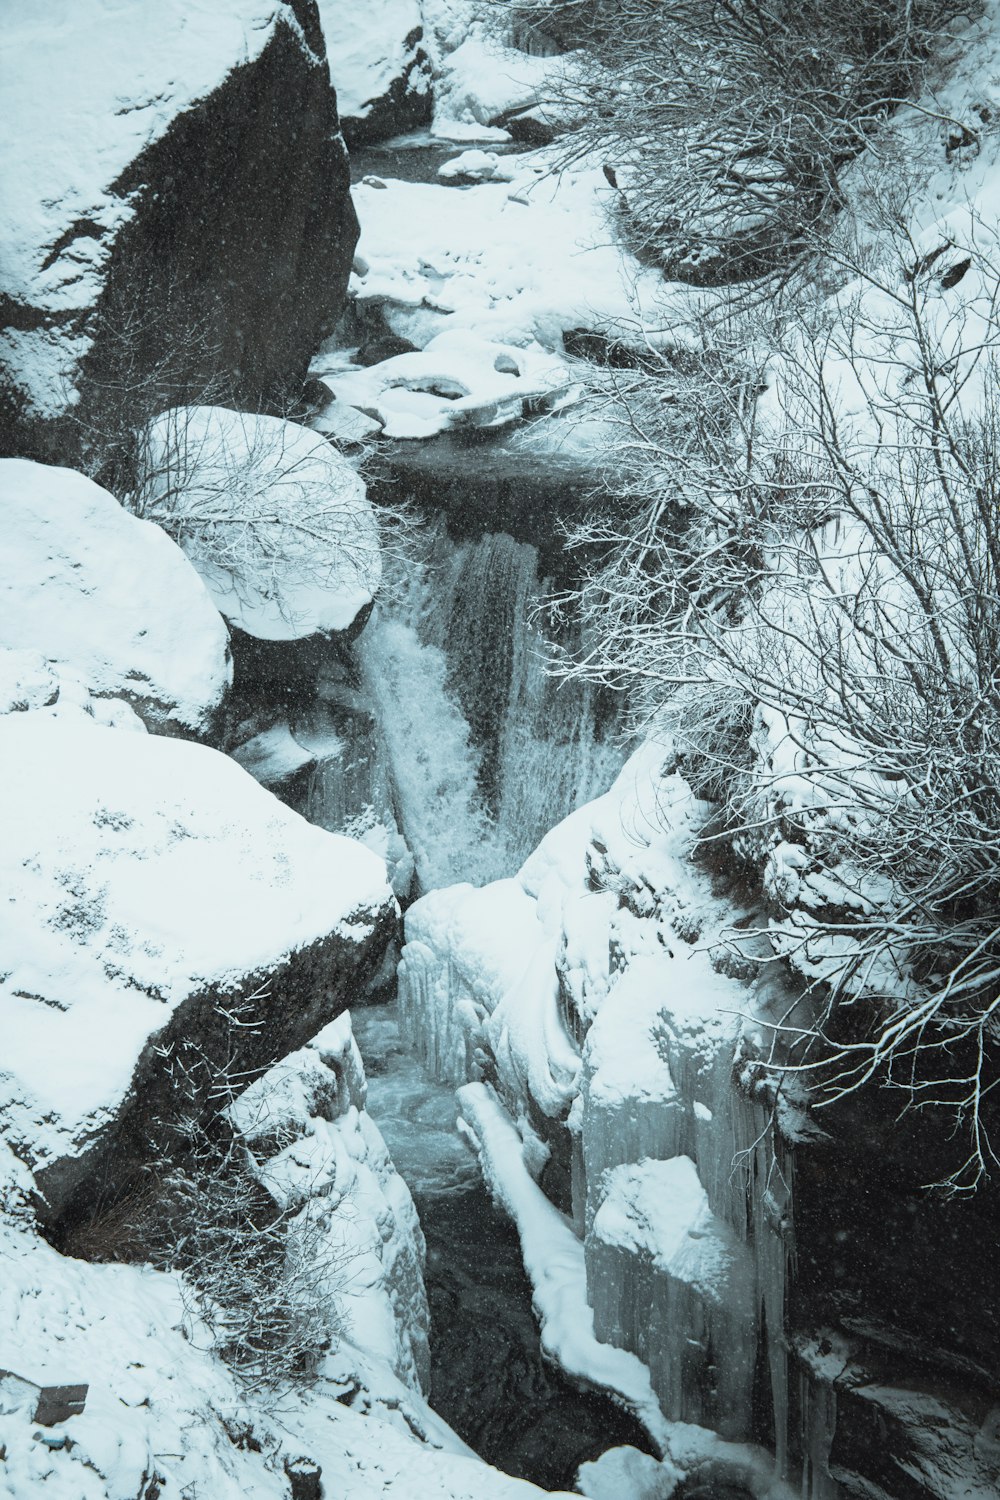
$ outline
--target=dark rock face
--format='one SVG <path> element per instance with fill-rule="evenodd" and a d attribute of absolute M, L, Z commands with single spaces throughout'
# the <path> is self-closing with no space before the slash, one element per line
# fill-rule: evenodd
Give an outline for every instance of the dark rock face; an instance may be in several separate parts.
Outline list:
<path fill-rule="evenodd" d="M 350 919 L 369 928 L 361 942 L 333 934 L 297 951 L 270 971 L 247 974 L 223 993 L 211 986 L 178 1005 L 165 1029 L 150 1038 L 138 1060 L 130 1089 L 116 1118 L 83 1155 L 61 1158 L 34 1168 L 35 1180 L 46 1201 L 40 1220 L 58 1246 L 72 1247 L 76 1235 L 109 1209 L 119 1195 L 129 1190 L 183 1113 L 209 1119 L 220 1106 L 220 1079 L 228 1076 L 248 1083 L 305 1043 L 347 1007 L 377 969 L 399 923 L 395 903 L 387 900 L 379 909 L 360 909 Z"/>
<path fill-rule="evenodd" d="M 995 1390 L 958 1374 L 943 1375 L 925 1363 L 921 1349 L 881 1346 L 863 1338 L 842 1339 L 835 1335 L 833 1340 L 799 1341 L 796 1353 L 814 1378 L 813 1393 L 830 1417 L 824 1442 L 805 1455 L 803 1493 L 828 1494 L 821 1475 L 828 1475 L 840 1488 L 845 1500 L 949 1500 L 960 1495 L 985 1496 L 1000 1492 L 1000 1413 Z"/>
<path fill-rule="evenodd" d="M 213 93 L 180 115 L 106 190 L 115 198 L 129 201 L 134 211 L 119 232 L 94 230 L 109 237 L 102 289 L 94 304 L 63 313 L 0 299 L 5 325 L 36 330 L 40 339 L 83 332 L 94 340 L 81 365 L 67 371 L 80 390 L 79 407 L 41 420 L 12 376 L 0 370 L 0 449 L 74 463 L 89 431 L 108 423 L 135 424 L 167 402 L 215 392 L 247 406 L 264 407 L 300 386 L 312 352 L 339 316 L 359 228 L 349 193 L 349 168 L 325 61 L 315 0 L 297 0 L 254 61 L 233 68 Z"/>
<path fill-rule="evenodd" d="M 995 1179 L 986 1179 L 974 1195 L 951 1197 L 926 1189 L 926 1182 L 941 1181 L 954 1166 L 955 1139 L 942 1140 L 941 1124 L 909 1113 L 897 1118 L 898 1101 L 883 1090 L 861 1094 L 834 1116 L 828 1141 L 795 1153 L 795 1226 L 798 1270 L 789 1311 L 793 1328 L 829 1331 L 796 1340 L 800 1359 L 813 1374 L 816 1392 L 829 1391 L 828 1457 L 818 1462 L 849 1496 L 864 1500 L 949 1500 L 952 1495 L 1000 1493 L 1000 1446 L 990 1434 L 1000 1380 L 1000 1282 L 993 1271 L 1000 1214 L 1000 1192 Z"/>

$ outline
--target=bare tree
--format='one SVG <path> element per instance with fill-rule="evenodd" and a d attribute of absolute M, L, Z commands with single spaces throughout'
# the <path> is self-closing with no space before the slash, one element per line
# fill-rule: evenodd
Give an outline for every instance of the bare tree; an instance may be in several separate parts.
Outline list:
<path fill-rule="evenodd" d="M 790 1013 L 775 1039 L 773 1065 L 805 1074 L 816 1104 L 831 1104 L 872 1081 L 900 1088 L 907 1106 L 945 1111 L 959 1122 L 968 1146 L 947 1186 L 969 1190 L 998 1163 L 988 1124 L 1000 1024 L 1000 324 L 997 237 L 974 220 L 964 243 L 916 244 L 900 222 L 886 219 L 880 256 L 836 249 L 847 284 L 819 315 L 793 323 L 769 375 L 751 351 L 767 342 L 746 335 L 742 366 L 710 349 L 686 389 L 666 363 L 659 379 L 638 376 L 623 394 L 626 470 L 615 483 L 634 497 L 623 518 L 598 517 L 576 540 L 605 549 L 589 570 L 579 598 L 598 626 L 590 653 L 567 668 L 632 690 L 642 712 L 669 720 L 699 785 L 724 802 L 720 837 L 760 874 L 769 903 L 772 949 L 801 975 L 815 1006 L 807 1022 Z"/>
<path fill-rule="evenodd" d="M 723 285 L 772 274 L 812 245 L 812 235 L 843 204 L 842 173 L 886 115 L 911 94 L 942 27 L 968 10 L 957 0 L 679 0 L 516 0 L 499 8 L 508 27 L 513 21 L 568 51 L 566 66 L 553 85 L 556 114 L 576 122 L 563 155 L 596 155 L 619 190 L 616 215 L 618 232 L 639 254 L 661 264 L 670 277 L 703 285 Z"/>

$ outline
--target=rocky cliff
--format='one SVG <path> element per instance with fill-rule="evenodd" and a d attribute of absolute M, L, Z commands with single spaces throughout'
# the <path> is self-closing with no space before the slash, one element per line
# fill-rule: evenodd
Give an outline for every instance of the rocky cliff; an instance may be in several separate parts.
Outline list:
<path fill-rule="evenodd" d="M 20 120 L 0 161 L 0 339 L 0 442 L 3 450 L 72 459 L 82 450 L 99 451 L 109 429 L 163 405 L 163 396 L 223 390 L 254 404 L 300 384 L 310 354 L 339 312 L 357 234 L 345 151 L 314 3 L 235 0 L 213 7 L 175 0 L 155 8 L 93 0 L 73 6 L 54 3 L 7 20 L 4 41 L 17 63 L 5 75 L 5 113 Z"/>

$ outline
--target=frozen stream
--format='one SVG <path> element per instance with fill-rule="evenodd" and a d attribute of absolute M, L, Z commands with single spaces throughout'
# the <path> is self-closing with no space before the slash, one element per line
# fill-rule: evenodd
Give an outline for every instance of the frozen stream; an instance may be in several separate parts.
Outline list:
<path fill-rule="evenodd" d="M 607 1399 L 577 1391 L 542 1360 L 517 1233 L 506 1217 L 495 1208 L 482 1182 L 477 1163 L 456 1132 L 454 1096 L 450 1088 L 431 1082 L 401 1041 L 393 1005 L 359 1008 L 351 1016 L 368 1075 L 368 1107 L 416 1201 L 427 1243 L 426 1282 L 432 1317 L 432 1405 L 483 1458 L 510 1473 L 549 1488 L 570 1488 L 578 1465 L 619 1443 L 647 1446 L 639 1426 Z"/>

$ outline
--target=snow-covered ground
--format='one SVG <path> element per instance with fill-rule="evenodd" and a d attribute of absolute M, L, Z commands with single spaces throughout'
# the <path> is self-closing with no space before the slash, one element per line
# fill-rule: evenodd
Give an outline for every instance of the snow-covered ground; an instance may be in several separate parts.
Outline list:
<path fill-rule="evenodd" d="M 506 159 L 507 170 L 518 169 L 511 181 L 487 182 L 462 189 L 443 184 L 388 181 L 383 185 L 361 183 L 354 191 L 362 230 L 351 294 L 361 303 L 382 303 L 391 328 L 421 347 L 445 328 L 475 333 L 485 339 L 527 347 L 531 342 L 558 353 L 563 331 L 576 327 L 599 328 L 619 321 L 636 328 L 641 317 L 655 326 L 663 299 L 663 277 L 642 268 L 613 241 L 604 215 L 614 193 L 597 164 L 584 164 L 556 173 L 551 155 L 543 151 Z M 405 241 L 398 234 L 399 223 L 410 226 Z"/>

